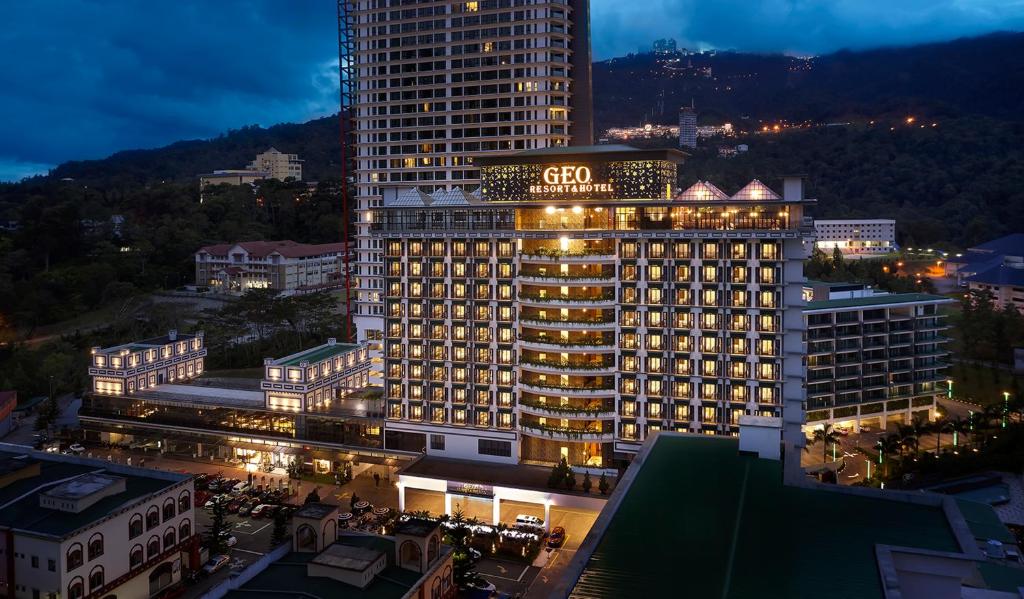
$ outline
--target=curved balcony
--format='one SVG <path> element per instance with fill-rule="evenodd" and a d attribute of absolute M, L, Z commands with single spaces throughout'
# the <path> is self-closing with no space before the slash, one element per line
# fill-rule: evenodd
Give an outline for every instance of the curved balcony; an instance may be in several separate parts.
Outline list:
<path fill-rule="evenodd" d="M 520 400 L 519 405 L 521 412 L 541 417 L 567 419 L 599 420 L 614 419 L 616 415 L 614 409 L 605 409 L 601 407 L 594 408 L 572 407 L 524 401 Z"/>
<path fill-rule="evenodd" d="M 569 317 L 564 320 L 560 318 L 519 318 L 519 324 L 533 328 L 541 328 L 549 330 L 614 330 L 616 326 L 615 317 L 589 319 L 581 317 Z"/>
<path fill-rule="evenodd" d="M 576 251 L 566 251 L 550 250 L 542 248 L 531 250 L 524 250 L 519 256 L 521 262 L 546 264 L 557 263 L 614 263 L 617 259 L 614 249 L 599 249 Z"/>
<path fill-rule="evenodd" d="M 517 280 L 522 283 L 540 285 L 579 286 L 612 285 L 616 281 L 613 275 L 605 276 L 569 277 L 553 275 L 545 276 L 530 274 L 532 275 L 518 275 Z"/>
<path fill-rule="evenodd" d="M 565 296 L 557 294 L 542 296 L 535 293 L 521 291 L 518 295 L 518 301 L 524 305 L 553 306 L 580 307 L 613 307 L 617 304 L 614 291 L 609 290 L 603 293 L 591 296 L 577 295 L 571 295 Z"/>
<path fill-rule="evenodd" d="M 616 371 L 616 366 L 612 360 L 607 364 L 596 363 L 579 360 L 548 360 L 530 359 L 520 357 L 519 366 L 530 371 L 551 374 L 596 375 L 614 375 Z"/>
<path fill-rule="evenodd" d="M 595 431 L 587 429 L 576 429 L 530 423 L 524 423 L 520 422 L 519 427 L 520 432 L 527 435 L 540 438 L 568 441 L 591 442 L 609 442 L 614 441 L 614 432 L 609 432 Z"/>
<path fill-rule="evenodd" d="M 556 338 L 543 339 L 524 337 L 520 336 L 519 342 L 520 348 L 542 351 L 567 352 L 583 352 L 590 353 L 613 352 L 616 350 L 616 344 L 614 340 L 600 341 L 599 340 L 573 341 L 563 342 Z"/>
<path fill-rule="evenodd" d="M 587 397 L 615 395 L 616 391 L 613 385 L 606 388 L 594 386 L 559 386 L 554 383 L 550 383 L 530 382 L 520 381 L 518 385 L 521 390 L 544 395 L 555 395 L 571 397 Z"/>

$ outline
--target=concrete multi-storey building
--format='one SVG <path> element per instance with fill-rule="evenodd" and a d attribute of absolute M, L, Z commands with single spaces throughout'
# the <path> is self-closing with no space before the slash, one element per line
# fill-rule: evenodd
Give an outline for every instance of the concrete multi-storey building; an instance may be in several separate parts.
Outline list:
<path fill-rule="evenodd" d="M 415 187 L 427 193 L 459 187 L 471 191 L 480 182 L 476 157 L 547 147 L 592 143 L 589 25 L 589 0 L 489 0 L 469 1 L 355 0 L 349 4 L 357 47 L 353 59 L 357 65 L 356 127 L 358 218 L 357 230 L 358 270 L 355 320 L 360 340 L 378 340 L 383 330 L 383 261 L 380 240 L 370 236 L 372 210 L 382 207 L 383 190 L 389 187 Z"/>
<path fill-rule="evenodd" d="M 91 391 L 115 395 L 120 395 L 180 380 L 192 379 L 202 374 L 207 350 L 203 343 L 203 333 L 192 334 L 180 334 L 175 330 L 170 330 L 166 336 L 153 338 L 108 348 L 93 347 L 91 351 L 91 361 L 88 372 L 92 379 Z"/>
<path fill-rule="evenodd" d="M 243 293 L 251 289 L 271 289 L 289 293 L 302 293 L 341 287 L 343 280 L 345 243 L 317 244 L 303 244 L 289 240 L 277 241 L 254 241 L 204 246 L 195 253 L 195 285 L 208 286 L 214 291 L 226 293 Z"/>
<path fill-rule="evenodd" d="M 157 596 L 179 584 L 186 567 L 199 568 L 199 542 L 193 500 L 194 490 L 191 475 L 121 466 L 104 461 L 33 451 L 17 445 L 0 444 L 0 569 L 0 591 L 9 599 L 108 597 L 144 598 Z"/>
<path fill-rule="evenodd" d="M 679 115 L 679 124 L 678 131 L 680 148 L 696 148 L 698 135 L 697 128 L 697 116 L 695 108 L 691 103 L 691 106 L 684 106 L 680 108 Z"/>
<path fill-rule="evenodd" d="M 837 248 L 846 256 L 853 258 L 883 256 L 896 252 L 898 248 L 896 241 L 896 221 L 891 219 L 867 219 L 821 220 L 815 219 L 816 247 L 823 251 L 830 252 Z"/>
<path fill-rule="evenodd" d="M 297 181 L 302 180 L 302 163 L 297 154 L 285 154 L 272 147 L 265 152 L 256 155 L 254 161 L 247 165 L 247 169 L 263 173 L 263 178 L 275 179 L 283 181 L 290 177 Z"/>
<path fill-rule="evenodd" d="M 374 215 L 374 234 L 384 247 L 386 448 L 481 460 L 552 463 L 565 456 L 572 465 L 610 466 L 617 458 L 628 458 L 653 430 L 675 430 L 715 434 L 734 434 L 740 415 L 785 417 L 787 444 L 803 444 L 802 295 L 805 223 L 802 179 L 787 179 L 782 197 L 757 180 L 730 196 L 708 182 L 699 182 L 680 193 L 675 190 L 677 165 L 684 155 L 674 150 L 639 150 L 623 146 L 532 150 L 516 155 L 479 160 L 483 180 L 479 196 L 459 191 L 426 194 L 413 190 L 389 197 Z"/>
<path fill-rule="evenodd" d="M 79 415 L 87 440 L 112 444 L 151 443 L 165 452 L 213 458 L 241 460 L 256 469 L 284 468 L 298 461 L 312 464 L 317 472 L 335 472 L 344 457 L 354 454 L 379 456 L 382 442 L 379 394 L 369 387 L 370 358 L 368 346 L 339 343 L 334 340 L 279 359 L 265 358 L 263 378 L 199 379 L 206 350 L 202 345 L 203 333 L 185 337 L 172 333 L 167 346 L 162 338 L 93 351 L 94 364 L 127 363 L 132 370 L 114 381 L 109 367 L 91 366 L 92 390 L 84 395 Z M 175 353 L 172 363 L 151 363 L 146 356 L 163 350 L 179 352 L 182 342 L 191 353 Z"/>
<path fill-rule="evenodd" d="M 807 413 L 805 429 L 809 430 L 827 424 L 859 432 L 863 425 L 883 429 L 890 423 L 906 424 L 919 415 L 931 421 L 935 416 L 937 398 L 946 393 L 945 381 L 948 358 L 945 315 L 939 309 L 955 300 L 941 296 L 915 293 L 893 294 L 864 289 L 856 289 L 857 285 L 815 285 L 814 297 L 805 306 L 807 357 Z"/>

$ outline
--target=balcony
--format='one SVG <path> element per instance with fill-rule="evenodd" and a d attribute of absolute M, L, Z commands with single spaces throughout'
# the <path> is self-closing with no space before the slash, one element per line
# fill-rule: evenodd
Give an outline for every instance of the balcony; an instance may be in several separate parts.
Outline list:
<path fill-rule="evenodd" d="M 544 359 L 521 357 L 519 363 L 521 367 L 533 371 L 560 374 L 566 373 L 579 374 L 602 374 L 613 375 L 617 369 L 613 360 L 606 359 L 598 360 L 572 360 Z"/>
<path fill-rule="evenodd" d="M 601 396 L 614 395 L 616 392 L 613 384 L 609 383 L 605 385 L 590 384 L 584 385 L 568 385 L 562 386 L 555 382 L 525 381 L 520 381 L 519 386 L 521 390 L 544 395 L 556 395 L 572 397 L 586 397 L 598 395 Z"/>
<path fill-rule="evenodd" d="M 593 285 L 609 284 L 613 283 L 615 278 L 613 274 L 605 275 L 569 276 L 553 274 L 551 275 L 543 275 L 535 273 L 529 274 L 520 274 L 518 280 L 522 283 L 528 283 L 544 285 L 556 285 L 573 286 L 578 285 L 582 286 Z"/>
<path fill-rule="evenodd" d="M 587 338 L 563 339 L 556 337 L 549 337 L 527 336 L 520 336 L 520 346 L 525 349 L 530 349 L 542 351 L 571 352 L 613 352 L 616 348 L 614 338 L 597 338 L 591 337 Z"/>
<path fill-rule="evenodd" d="M 549 317 L 541 318 L 532 314 L 531 317 L 522 316 L 519 321 L 521 325 L 537 328 L 544 328 L 558 330 L 614 330 L 616 326 L 613 316 L 599 316 L 589 317 L 585 316 Z"/>
<path fill-rule="evenodd" d="M 521 304 L 532 304 L 546 306 L 579 306 L 612 307 L 616 305 L 615 291 L 607 290 L 597 294 L 543 294 L 524 290 L 519 293 L 518 298 Z"/>
<path fill-rule="evenodd" d="M 520 400 L 519 405 L 521 411 L 530 414 L 542 417 L 565 419 L 583 419 L 588 420 L 603 419 L 614 419 L 616 415 L 614 409 L 597 402 L 587 406 L 565 406 L 554 404 L 542 404 L 536 401 Z"/>
<path fill-rule="evenodd" d="M 535 437 L 567 441 L 609 442 L 614 441 L 614 433 L 588 429 L 582 429 L 549 425 L 542 425 L 538 423 L 519 422 L 519 430 L 524 434 Z"/>
<path fill-rule="evenodd" d="M 579 250 L 562 251 L 555 249 L 544 248 L 524 249 L 520 256 L 521 263 L 540 263 L 544 264 L 551 263 L 592 263 L 615 262 L 617 259 L 614 248 L 590 248 Z"/>

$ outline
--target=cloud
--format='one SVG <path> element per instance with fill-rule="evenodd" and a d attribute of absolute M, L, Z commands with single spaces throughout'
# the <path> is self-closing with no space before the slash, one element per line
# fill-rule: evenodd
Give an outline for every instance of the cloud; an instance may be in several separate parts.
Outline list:
<path fill-rule="evenodd" d="M 337 41 L 335 3 L 326 1 L 289 3 L 276 0 L 35 0 L 5 3 L 0 39 L 0 71 L 3 75 L 0 112 L 0 158 L 11 177 L 25 171 L 20 165 L 43 168 L 67 160 L 103 157 L 118 150 L 158 146 L 182 139 L 206 138 L 243 125 L 304 121 L 337 111 Z M 645 48 L 657 37 L 676 37 L 684 46 L 807 53 L 944 39 L 1002 29 L 1024 29 L 1024 0 L 644 0 L 640 1 L 592 0 L 593 45 L 597 58 L 606 58 Z"/>
<path fill-rule="evenodd" d="M 648 48 L 655 38 L 674 37 L 682 46 L 694 49 L 718 48 L 758 52 L 786 52 L 802 54 L 821 54 L 845 48 L 858 49 L 888 45 L 902 45 L 943 40 L 995 31 L 1024 29 L 1024 0 L 823 0 L 647 0 L 641 4 L 594 0 L 592 12 L 593 41 L 595 57 L 602 59 L 637 51 L 639 47 Z"/>
<path fill-rule="evenodd" d="M 10 163 L 53 164 L 67 159 L 98 158 L 123 149 L 158 146 L 181 139 L 212 137 L 227 129 L 246 125 L 304 121 L 337 111 L 337 90 L 331 87 L 331 56 L 337 57 L 335 4 L 324 2 L 284 5 L 276 0 L 152 1 L 106 0 L 39 0 L 5 6 L 5 26 L 0 32 L 0 52 L 5 90 L 0 96 L 0 113 L 16 117 L 0 119 L 0 155 Z"/>

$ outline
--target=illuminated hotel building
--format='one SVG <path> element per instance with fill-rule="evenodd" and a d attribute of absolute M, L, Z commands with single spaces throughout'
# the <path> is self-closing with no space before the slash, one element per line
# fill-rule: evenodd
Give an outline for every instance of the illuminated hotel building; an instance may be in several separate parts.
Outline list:
<path fill-rule="evenodd" d="M 473 158 L 530 149 L 592 143 L 589 26 L 589 0 L 349 0 L 346 4 L 357 46 L 354 57 L 358 70 L 356 125 L 358 220 L 357 230 L 358 270 L 355 320 L 360 340 L 379 339 L 384 326 L 382 241 L 370 235 L 371 211 L 381 207 L 386 188 L 413 187 L 428 193 L 458 187 L 473 191 L 479 184 L 480 171 Z"/>
<path fill-rule="evenodd" d="M 635 453 L 648 435 L 658 430 L 734 435 L 740 415 L 783 416 L 787 447 L 802 446 L 802 272 L 805 201 L 801 178 L 786 179 L 783 197 L 756 180 L 730 196 L 705 181 L 677 191 L 677 165 L 684 155 L 676 150 L 639 150 L 622 145 L 539 150 L 480 160 L 482 184 L 479 194 L 455 190 L 427 194 L 412 188 L 386 197 L 383 208 L 374 212 L 374 234 L 385 250 L 385 448 L 449 457 L 507 462 L 552 463 L 565 456 L 572 465 L 608 466 Z"/>

